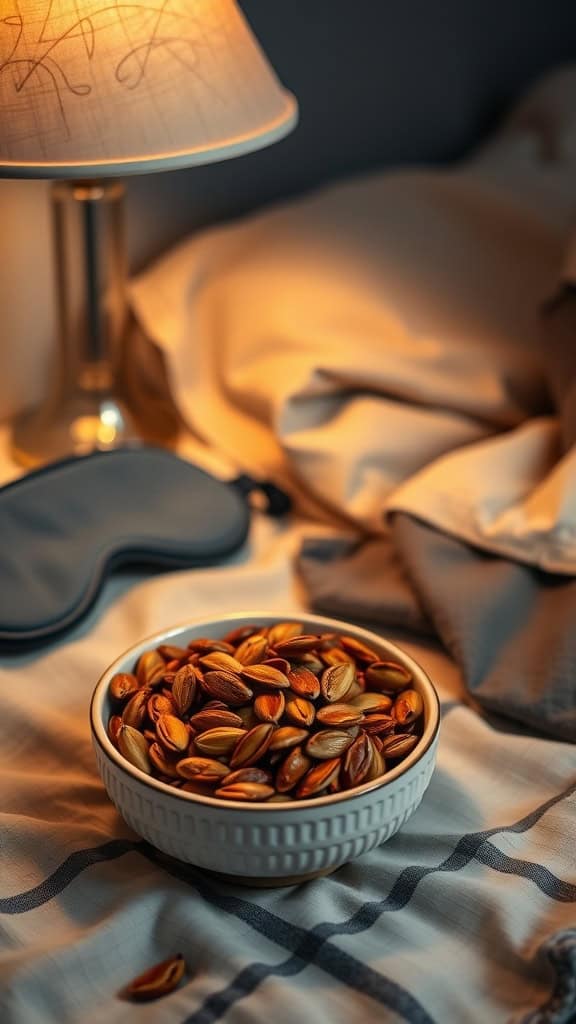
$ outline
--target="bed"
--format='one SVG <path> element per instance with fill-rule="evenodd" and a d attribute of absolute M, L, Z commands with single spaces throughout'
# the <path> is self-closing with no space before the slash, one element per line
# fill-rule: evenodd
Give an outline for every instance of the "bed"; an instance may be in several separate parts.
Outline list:
<path fill-rule="evenodd" d="M 254 512 L 249 541 L 236 556 L 216 567 L 159 574 L 125 571 L 110 578 L 87 616 L 63 637 L 40 649 L 1 654 L 0 1019 L 8 1024 L 154 1020 L 181 1024 L 306 1019 L 333 1024 L 371 1019 L 414 1024 L 569 1024 L 576 1019 L 576 770 L 573 523 L 576 488 L 566 406 L 554 390 L 542 338 L 541 303 L 557 290 L 573 212 L 575 73 L 539 76 L 575 54 L 576 20 L 569 4 L 547 4 L 546 15 L 519 4 L 444 5 L 442 18 L 427 4 L 356 4 L 351 32 L 349 4 L 266 4 L 244 3 L 275 64 L 302 101 L 303 129 L 280 149 L 211 172 L 136 181 L 132 190 L 132 307 L 145 341 L 160 350 L 180 413 L 196 433 L 183 436 L 180 452 L 226 478 L 248 470 L 288 489 L 296 511 L 286 520 Z M 96 773 L 88 726 L 88 701 L 96 680 L 113 658 L 138 640 L 183 619 L 257 608 L 290 616 L 309 606 L 368 624 L 403 645 L 423 666 L 438 687 L 443 717 L 437 769 L 421 807 L 392 840 L 329 877 L 295 888 L 266 891 L 225 885 L 159 854 L 121 822 Z M 159 1003 L 135 1009 L 116 994 L 141 969 L 182 951 L 191 969 L 187 984 Z M 17 475 L 5 447 L 1 465 L 3 481 Z"/>

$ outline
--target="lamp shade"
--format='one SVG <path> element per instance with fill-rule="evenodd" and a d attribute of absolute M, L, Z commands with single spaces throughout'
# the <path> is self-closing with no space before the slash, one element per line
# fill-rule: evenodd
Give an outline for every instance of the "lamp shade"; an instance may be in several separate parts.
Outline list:
<path fill-rule="evenodd" d="M 297 120 L 297 103 L 279 82 L 234 0 L 0 0 L 0 175 L 7 177 L 88 177 L 155 171 L 226 159 L 270 144 L 289 132 Z"/>

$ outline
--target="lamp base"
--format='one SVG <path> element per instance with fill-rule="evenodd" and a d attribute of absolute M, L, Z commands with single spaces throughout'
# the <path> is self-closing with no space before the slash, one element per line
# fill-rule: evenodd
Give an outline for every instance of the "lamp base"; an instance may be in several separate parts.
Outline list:
<path fill-rule="evenodd" d="M 14 421 L 12 429 L 12 452 L 15 459 L 26 468 L 34 468 L 40 465 L 74 456 L 82 456 L 94 451 L 106 451 L 125 445 L 136 445 L 142 442 L 142 436 L 133 418 L 124 404 L 115 397 L 104 395 L 83 395 L 58 406 L 46 407 L 23 414 Z"/>
<path fill-rule="evenodd" d="M 53 372 L 46 397 L 39 408 L 21 415 L 12 425 L 12 455 L 26 469 L 72 456 L 144 443 L 174 447 L 183 424 L 171 397 L 167 373 L 161 354 L 144 336 L 127 307 L 123 226 L 123 188 L 120 183 L 107 181 L 83 182 L 58 182 L 53 189 L 55 248 L 60 320 L 57 352 L 48 365 Z"/>

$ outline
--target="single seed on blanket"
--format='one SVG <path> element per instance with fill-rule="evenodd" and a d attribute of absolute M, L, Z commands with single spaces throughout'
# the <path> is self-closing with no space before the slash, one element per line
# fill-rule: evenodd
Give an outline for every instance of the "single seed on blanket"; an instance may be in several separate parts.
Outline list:
<path fill-rule="evenodd" d="M 209 696 L 222 701 L 228 705 L 239 706 L 248 702 L 253 696 L 252 690 L 243 682 L 239 676 L 229 672 L 219 670 L 206 672 L 200 685 Z"/>
<path fill-rule="evenodd" d="M 369 774 L 375 750 L 367 733 L 361 732 L 346 753 L 343 759 L 342 772 L 342 780 L 346 788 L 352 787 L 361 784 Z"/>
<path fill-rule="evenodd" d="M 306 774 L 300 783 L 295 793 L 296 798 L 306 798 L 318 794 L 328 787 L 331 783 L 337 779 L 341 768 L 341 758 L 334 758 L 317 765 Z"/>
<path fill-rule="evenodd" d="M 219 707 L 209 708 L 206 704 L 203 709 L 190 717 L 189 721 L 192 728 L 198 733 L 200 733 L 217 728 L 244 728 L 243 720 L 240 715 L 225 708 L 225 706 Z"/>
<path fill-rule="evenodd" d="M 274 731 L 268 750 L 272 752 L 282 751 L 298 745 L 308 740 L 310 733 L 306 730 L 288 726 L 279 728 Z"/>
<path fill-rule="evenodd" d="M 152 691 L 146 688 L 142 688 L 137 691 L 124 707 L 122 714 L 122 720 L 124 725 L 130 726 L 136 729 L 140 729 L 144 722 L 147 711 L 147 703 Z"/>
<path fill-rule="evenodd" d="M 344 703 L 336 703 L 319 709 L 317 713 L 317 721 L 324 725 L 338 727 L 344 727 L 354 725 L 362 722 L 364 715 L 362 710 L 350 704 Z"/>
<path fill-rule="evenodd" d="M 395 718 L 390 715 L 377 712 L 366 714 L 362 726 L 363 730 L 370 735 L 387 735 L 394 730 L 396 723 Z"/>
<path fill-rule="evenodd" d="M 388 695 L 377 692 L 363 692 L 350 700 L 350 704 L 359 709 L 367 713 L 376 712 L 387 713 L 391 710 L 393 702 L 392 698 Z"/>
<path fill-rule="evenodd" d="M 118 734 L 118 747 L 122 755 L 134 766 L 147 774 L 151 774 L 151 768 L 150 759 L 148 753 L 148 743 L 142 734 L 136 729 L 128 725 L 123 724 L 120 728 Z"/>
<path fill-rule="evenodd" d="M 263 686 L 275 689 L 289 689 L 290 683 L 286 675 L 277 669 L 269 665 L 261 664 L 243 667 L 242 673 L 242 677 L 251 684 L 256 683 Z"/>
<path fill-rule="evenodd" d="M 355 680 L 355 666 L 348 663 L 343 663 L 326 668 L 321 677 L 320 683 L 322 695 L 327 702 L 332 703 L 340 702 L 343 699 Z"/>
<path fill-rule="evenodd" d="M 264 658 L 268 647 L 268 638 L 260 633 L 259 633 L 249 637 L 240 644 L 234 653 L 235 658 L 243 665 L 247 666 L 261 662 Z"/>
<path fill-rule="evenodd" d="M 187 713 L 194 701 L 197 693 L 198 683 L 194 667 L 188 664 L 178 670 L 175 676 L 172 687 L 172 698 L 177 709 L 179 715 L 183 717 Z"/>
<path fill-rule="evenodd" d="M 215 796 L 226 799 L 249 802 L 253 802 L 266 801 L 276 793 L 273 787 L 268 785 L 255 783 L 238 783 L 233 785 L 222 787 L 215 791 Z"/>
<path fill-rule="evenodd" d="M 267 785 L 272 785 L 272 780 L 271 773 L 260 768 L 254 766 L 252 767 L 242 768 L 228 773 L 223 780 L 222 785 L 234 785 L 238 783 L 257 783 Z"/>
<path fill-rule="evenodd" d="M 178 777 L 177 767 L 175 762 L 170 760 L 165 751 L 158 742 L 153 741 L 148 750 L 148 754 L 153 767 L 162 775 L 172 779 Z"/>
<path fill-rule="evenodd" d="M 281 690 L 270 694 L 263 694 L 257 697 L 254 703 L 254 713 L 259 720 L 266 722 L 278 723 L 284 713 L 286 705 L 284 694 Z"/>
<path fill-rule="evenodd" d="M 304 666 L 299 666 L 292 669 L 287 675 L 290 685 L 292 691 L 299 696 L 310 699 L 316 699 L 320 694 L 320 684 L 319 680 L 309 668 Z"/>
<path fill-rule="evenodd" d="M 245 729 L 235 728 L 215 728 L 196 736 L 194 742 L 197 749 L 204 755 L 215 758 L 222 757 L 226 757 L 232 753 L 238 741 L 245 733 Z"/>
<path fill-rule="evenodd" d="M 418 691 L 409 689 L 402 692 L 396 699 L 391 713 L 400 726 L 408 725 L 415 721 L 423 712 L 423 701 L 422 697 Z"/>
<path fill-rule="evenodd" d="M 154 687 L 162 682 L 166 669 L 166 665 L 164 660 L 157 650 L 150 650 L 143 653 L 138 660 L 136 668 L 136 674 L 139 684 L 142 686 Z"/>
<path fill-rule="evenodd" d="M 241 672 L 242 668 L 242 663 L 232 656 L 226 653 L 216 651 L 206 655 L 201 655 L 199 663 L 203 671 L 210 670 L 218 670 L 231 671 L 235 673 Z"/>
<path fill-rule="evenodd" d="M 127 700 L 136 693 L 139 688 L 139 683 L 136 677 L 131 673 L 118 673 L 112 677 L 109 687 L 109 693 L 112 700 L 118 703 L 123 702 Z"/>
<path fill-rule="evenodd" d="M 187 781 L 194 781 L 207 784 L 220 784 L 222 779 L 226 777 L 229 773 L 228 766 L 214 759 L 201 757 L 188 757 L 179 761 L 176 767 L 176 774 Z"/>
<path fill-rule="evenodd" d="M 161 745 L 169 752 L 177 753 L 186 751 L 189 743 L 190 736 L 188 728 L 180 719 L 173 715 L 161 715 L 156 724 L 156 730 L 157 738 Z"/>
<path fill-rule="evenodd" d="M 352 637 L 344 635 L 340 635 L 339 639 L 344 650 L 351 654 L 355 659 L 368 664 L 378 661 L 378 654 L 372 649 L 362 642 Z"/>
<path fill-rule="evenodd" d="M 266 752 L 270 744 L 274 731 L 274 725 L 270 723 L 261 723 L 242 736 L 235 747 L 229 763 L 232 769 L 251 766 L 260 760 Z"/>
<path fill-rule="evenodd" d="M 382 745 L 382 753 L 384 757 L 391 758 L 404 757 L 414 749 L 418 742 L 419 737 L 415 735 L 397 734 L 384 738 Z"/>
<path fill-rule="evenodd" d="M 155 724 L 162 715 L 167 714 L 175 715 L 176 708 L 171 696 L 169 697 L 161 693 L 154 693 L 149 698 L 146 706 L 149 719 Z"/>
<path fill-rule="evenodd" d="M 299 746 L 291 750 L 282 762 L 277 772 L 275 782 L 276 788 L 279 793 L 285 793 L 294 788 L 307 772 L 311 769 L 313 762 L 303 752 L 302 747 Z"/>
<path fill-rule="evenodd" d="M 327 729 L 319 732 L 310 737 L 305 747 L 306 753 L 315 759 L 326 760 L 341 756 L 354 741 L 354 737 L 347 731 L 334 729 L 332 730 Z"/>
<path fill-rule="evenodd" d="M 123 991 L 121 995 L 130 999 L 140 1001 L 152 1000 L 168 994 L 175 990 L 180 983 L 186 971 L 186 966 L 183 955 L 179 954 L 160 963 L 146 971 L 131 982 Z"/>
<path fill-rule="evenodd" d="M 279 643 L 284 642 L 302 634 L 303 624 L 296 622 L 285 622 L 281 623 L 276 623 L 270 627 L 267 632 L 269 642 L 273 647 Z"/>
<path fill-rule="evenodd" d="M 290 659 L 294 657 L 298 658 L 302 654 L 313 651 L 318 645 L 320 637 L 306 634 L 293 637 L 275 644 L 275 648 L 278 656 Z"/>
<path fill-rule="evenodd" d="M 412 683 L 413 679 L 411 672 L 402 665 L 392 661 L 376 661 L 367 667 L 365 674 L 367 689 L 394 693 L 405 689 Z"/>
<path fill-rule="evenodd" d="M 301 697 L 297 697 L 287 702 L 286 707 L 286 715 L 295 725 L 305 727 L 311 726 L 314 721 L 316 710 L 313 704 L 309 701 Z"/>

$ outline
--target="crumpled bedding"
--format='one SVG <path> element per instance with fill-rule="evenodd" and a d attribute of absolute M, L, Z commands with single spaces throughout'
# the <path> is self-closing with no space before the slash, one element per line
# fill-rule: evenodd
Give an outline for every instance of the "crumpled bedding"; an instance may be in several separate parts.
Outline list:
<path fill-rule="evenodd" d="M 298 496 L 316 500 L 323 518 L 329 510 L 367 533 L 384 534 L 390 514 L 403 510 L 470 544 L 557 573 L 575 571 L 576 476 L 571 455 L 562 450 L 540 331 L 540 307 L 557 288 L 576 205 L 576 70 L 570 69 L 536 87 L 494 137 L 464 161 L 448 169 L 414 169 L 380 173 L 345 182 L 183 242 L 137 278 L 132 287 L 133 308 L 143 329 L 164 354 L 178 407 L 193 429 L 235 464 L 285 481 Z"/>

